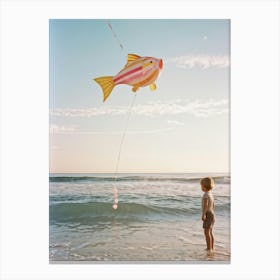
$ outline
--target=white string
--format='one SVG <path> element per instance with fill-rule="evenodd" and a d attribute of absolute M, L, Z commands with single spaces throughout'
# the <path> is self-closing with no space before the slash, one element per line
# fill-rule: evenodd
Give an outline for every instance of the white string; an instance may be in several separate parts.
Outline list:
<path fill-rule="evenodd" d="M 137 94 L 136 92 L 129 107 L 128 108 L 127 118 L 125 123 L 125 127 L 122 134 L 119 150 L 117 160 L 116 167 L 114 175 L 114 190 L 113 188 L 114 196 L 114 201 L 113 208 L 116 210 L 118 207 L 118 197 L 117 180 L 118 170 L 119 166 L 121 153 L 126 133 L 128 126 L 129 121 L 131 116 L 132 110 L 133 107 L 136 99 Z"/>
<path fill-rule="evenodd" d="M 120 47 L 122 51 L 125 51 L 125 49 L 123 45 L 118 37 L 109 21 L 108 20 L 107 24 L 116 40 Z"/>
<path fill-rule="evenodd" d="M 136 99 L 137 94 L 135 93 L 134 97 L 129 107 L 128 108 L 127 118 L 125 124 L 125 126 L 123 131 L 119 148 L 118 154 L 115 171 L 114 176 L 114 184 L 113 193 L 114 203 L 112 207 L 116 210 L 118 207 L 118 193 L 117 184 L 118 172 L 121 154 L 122 148 L 124 141 L 128 125 L 130 119 L 133 106 Z M 124 47 L 114 30 L 112 26 L 108 20 L 107 24 L 120 47 L 123 52 L 125 51 Z"/>

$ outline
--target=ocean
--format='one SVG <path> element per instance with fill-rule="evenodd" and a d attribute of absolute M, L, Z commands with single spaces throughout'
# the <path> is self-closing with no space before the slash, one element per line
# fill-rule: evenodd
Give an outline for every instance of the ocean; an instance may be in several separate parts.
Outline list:
<path fill-rule="evenodd" d="M 118 210 L 112 209 L 113 201 L 114 174 L 50 174 L 49 181 L 49 259 L 50 263 L 139 263 L 159 263 L 163 262 L 174 263 L 180 262 L 187 263 L 213 262 L 230 263 L 230 174 L 218 174 L 188 173 L 186 174 L 118 174 L 116 185 L 118 190 Z M 214 251 L 210 253 L 205 251 L 206 245 L 202 228 L 201 213 L 201 205 L 202 193 L 199 182 L 201 178 L 207 176 L 213 176 L 215 183 L 213 193 L 215 200 L 215 209 L 216 217 L 213 232 L 215 238 Z"/>

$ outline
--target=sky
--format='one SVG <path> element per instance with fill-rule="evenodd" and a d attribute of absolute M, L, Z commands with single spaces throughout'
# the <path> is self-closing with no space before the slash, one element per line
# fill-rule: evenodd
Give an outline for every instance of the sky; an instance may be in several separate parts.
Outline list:
<path fill-rule="evenodd" d="M 230 172 L 230 21 L 226 19 L 194 20 L 186 19 L 146 20 L 129 19 L 111 20 L 59 20 L 53 19 L 49 21 L 50 95 L 50 173 L 115 173 L 119 151 L 120 153 L 118 172 L 123 173 Z M 114 76 L 125 66 L 128 53 L 159 58 L 163 59 L 163 70 L 156 82 L 157 90 L 151 91 L 148 86 L 139 89 L 132 108 L 129 109 L 135 96 L 130 85 L 117 85 L 104 103 L 101 87 L 92 79 L 101 76 Z M 114 32 L 108 27 L 109 22 Z M 121 146 L 124 130 L 125 134 Z"/>

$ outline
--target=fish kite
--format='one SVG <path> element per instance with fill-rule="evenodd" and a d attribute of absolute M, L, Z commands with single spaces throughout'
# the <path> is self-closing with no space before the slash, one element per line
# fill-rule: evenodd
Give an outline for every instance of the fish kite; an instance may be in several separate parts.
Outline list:
<path fill-rule="evenodd" d="M 159 74 L 163 67 L 163 63 L 162 59 L 158 59 L 153 57 L 142 57 L 135 54 L 128 54 L 127 63 L 123 69 L 119 73 L 114 76 L 106 76 L 93 79 L 102 87 L 104 97 L 103 102 L 107 99 L 115 86 L 121 84 L 126 84 L 132 86 L 132 91 L 135 92 L 140 88 L 138 87 L 144 87 L 149 85 L 151 90 L 155 90 L 156 88 L 155 80 L 157 79 Z"/>

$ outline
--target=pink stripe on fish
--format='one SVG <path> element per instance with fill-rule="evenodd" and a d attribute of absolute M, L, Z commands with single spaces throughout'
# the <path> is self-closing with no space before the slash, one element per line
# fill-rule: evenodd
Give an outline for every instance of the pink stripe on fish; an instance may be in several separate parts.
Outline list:
<path fill-rule="evenodd" d="M 140 72 L 132 74 L 133 75 L 130 75 L 120 82 L 120 83 L 132 85 L 135 83 L 137 83 L 137 81 L 139 78 L 143 78 L 143 74 L 141 70 Z"/>
<path fill-rule="evenodd" d="M 142 66 L 138 66 L 140 67 L 137 67 L 129 71 L 118 76 L 115 76 L 117 77 L 113 79 L 114 83 L 116 83 L 121 79 L 127 76 L 140 70 L 142 70 Z"/>
<path fill-rule="evenodd" d="M 129 75 L 125 76 L 123 79 L 119 80 L 117 84 L 127 84 L 132 85 L 140 83 L 144 80 L 148 78 L 152 73 L 155 70 L 151 69 L 146 70 L 141 69 L 141 71 L 138 71 Z"/>

